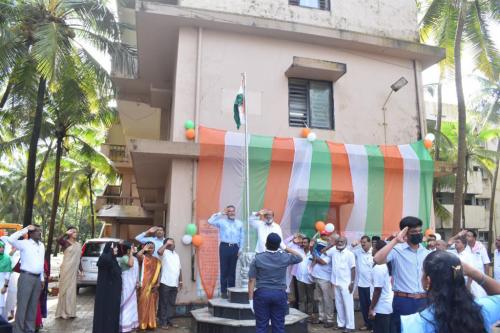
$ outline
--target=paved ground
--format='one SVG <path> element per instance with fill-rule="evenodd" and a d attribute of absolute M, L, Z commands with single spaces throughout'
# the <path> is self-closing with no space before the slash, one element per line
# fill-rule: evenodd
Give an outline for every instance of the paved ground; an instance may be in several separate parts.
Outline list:
<path fill-rule="evenodd" d="M 48 318 L 44 320 L 44 329 L 40 332 L 61 333 L 88 333 L 92 332 L 92 324 L 94 300 L 94 292 L 93 288 L 81 289 L 77 303 L 77 312 L 78 318 L 71 320 L 54 319 L 54 314 L 57 303 L 57 298 L 49 298 L 48 304 L 49 308 L 49 314 Z M 191 327 L 191 319 L 187 317 L 177 318 L 173 321 L 180 327 L 173 329 L 169 329 L 168 332 L 175 333 L 186 333 L 195 331 Z M 309 325 L 308 332 L 317 333 L 324 333 L 341 332 L 323 328 L 322 325 Z M 165 332 L 167 331 L 157 330 L 153 332 Z M 360 313 L 356 313 L 357 318 Z"/>

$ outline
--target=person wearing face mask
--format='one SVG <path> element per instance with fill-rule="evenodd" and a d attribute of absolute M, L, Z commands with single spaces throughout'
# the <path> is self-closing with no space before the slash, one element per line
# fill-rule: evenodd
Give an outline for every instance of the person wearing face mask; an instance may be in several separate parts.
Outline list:
<path fill-rule="evenodd" d="M 236 213 L 234 205 L 228 205 L 223 211 L 212 215 L 208 220 L 209 224 L 219 229 L 219 242 L 220 278 L 221 298 L 227 298 L 227 288 L 235 287 L 236 270 L 237 260 L 243 249 L 244 237 L 245 237 L 243 224 L 241 220 L 236 219 Z"/>
<path fill-rule="evenodd" d="M 175 313 L 176 299 L 178 291 L 181 290 L 183 285 L 180 259 L 175 249 L 175 241 L 171 238 L 167 238 L 164 245 L 158 250 L 158 254 L 160 255 L 162 268 L 161 273 L 159 293 L 159 301 L 161 305 L 160 309 L 159 322 L 160 328 L 167 329 L 170 327 L 177 327 L 171 320 Z"/>
<path fill-rule="evenodd" d="M 155 252 L 155 244 L 152 242 L 148 242 L 137 254 L 138 259 L 141 263 L 141 275 L 139 296 L 138 303 L 139 325 L 139 330 L 156 329 L 157 326 L 156 315 L 158 300 L 159 276 L 160 278 L 161 265 L 160 260 L 153 255 Z"/>
<path fill-rule="evenodd" d="M 257 253 L 261 253 L 266 251 L 266 242 L 268 235 L 272 233 L 276 233 L 280 237 L 281 241 L 280 247 L 282 250 L 286 248 L 286 246 L 283 241 L 282 231 L 280 225 L 274 221 L 274 211 L 266 209 L 262 209 L 258 212 L 254 212 L 249 218 L 250 225 L 255 228 L 257 232 L 258 238 L 255 251 Z"/>
<path fill-rule="evenodd" d="M 337 310 L 337 328 L 335 329 L 343 330 L 343 332 L 353 332 L 355 327 L 354 312 L 354 303 L 353 296 L 355 277 L 355 270 L 356 265 L 354 253 L 346 249 L 347 241 L 345 237 L 341 236 L 337 239 L 336 246 L 328 250 L 326 254 L 331 257 L 332 270 L 330 281 L 334 289 L 335 297 L 335 306 Z"/>
<path fill-rule="evenodd" d="M 421 245 L 423 239 L 422 228 L 423 222 L 418 217 L 407 216 L 400 220 L 400 230 L 402 231 L 374 256 L 374 262 L 377 264 L 392 263 L 392 275 L 394 282 L 393 288 L 394 292 L 393 305 L 393 312 L 391 318 L 391 332 L 396 333 L 401 331 L 401 315 L 407 315 L 415 313 L 425 307 L 427 295 L 421 283 L 422 269 L 423 262 L 430 251 Z"/>
<path fill-rule="evenodd" d="M 98 271 L 94 309 L 93 327 L 92 332 L 96 333 L 119 332 L 120 314 L 120 309 L 122 282 L 122 274 L 118 261 L 115 259 L 118 252 L 118 244 L 113 242 L 107 242 L 104 247 L 103 251 L 97 263 Z"/>

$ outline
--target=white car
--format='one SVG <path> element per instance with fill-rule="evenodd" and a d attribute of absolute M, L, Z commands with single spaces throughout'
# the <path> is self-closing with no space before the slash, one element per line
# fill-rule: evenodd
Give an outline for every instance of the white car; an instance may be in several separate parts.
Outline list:
<path fill-rule="evenodd" d="M 82 270 L 82 274 L 78 274 L 77 285 L 77 291 L 80 287 L 91 286 L 96 285 L 98 272 L 97 263 L 106 243 L 109 242 L 114 242 L 118 243 L 122 241 L 121 239 L 111 238 L 98 238 L 94 239 L 90 239 L 85 242 L 82 248 L 81 261 Z M 116 256 L 121 257 L 123 254 L 121 248 L 119 246 L 118 255 Z"/>

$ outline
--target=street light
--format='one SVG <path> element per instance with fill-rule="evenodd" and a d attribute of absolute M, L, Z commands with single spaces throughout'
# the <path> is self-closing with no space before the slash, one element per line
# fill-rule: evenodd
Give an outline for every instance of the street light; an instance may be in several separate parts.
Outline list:
<path fill-rule="evenodd" d="M 387 132 L 386 113 L 387 109 L 386 107 L 390 98 L 393 93 L 398 91 L 402 88 L 408 84 L 408 82 L 406 78 L 405 77 L 401 77 L 395 82 L 390 86 L 391 90 L 388 95 L 382 107 L 383 113 L 384 138 L 384 144 L 387 145 Z"/>

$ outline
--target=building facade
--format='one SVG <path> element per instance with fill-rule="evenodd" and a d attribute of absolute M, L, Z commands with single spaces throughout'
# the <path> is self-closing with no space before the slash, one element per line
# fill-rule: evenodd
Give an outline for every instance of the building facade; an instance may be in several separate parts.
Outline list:
<path fill-rule="evenodd" d="M 106 234 L 129 239 L 153 225 L 165 225 L 169 236 L 176 240 L 183 267 L 185 286 L 178 300 L 182 303 L 204 302 L 203 296 L 196 292 L 197 269 L 193 264 L 191 247 L 180 243 L 186 224 L 195 222 L 196 172 L 200 145 L 185 138 L 184 122 L 191 119 L 196 125 L 236 131 L 233 116 L 233 103 L 241 82 L 241 73 L 246 73 L 248 130 L 254 134 L 288 137 L 298 137 L 302 127 L 308 126 L 322 139 L 355 144 L 396 144 L 407 143 L 420 139 L 425 132 L 425 113 L 422 95 L 421 71 L 444 57 L 444 50 L 418 43 L 417 12 L 414 1 L 406 0 L 238 0 L 180 0 L 176 1 L 137 1 L 119 2 L 118 14 L 121 21 L 133 25 L 135 30 L 124 30 L 122 36 L 125 42 L 138 46 L 137 75 L 127 76 L 114 69 L 112 74 L 118 88 L 118 107 L 120 122 L 111 128 L 103 151 L 108 155 L 122 175 L 122 187 L 109 187 L 103 196 L 98 199 L 98 217 L 108 223 Z M 408 83 L 391 96 L 383 109 L 393 83 L 403 76 Z"/>

